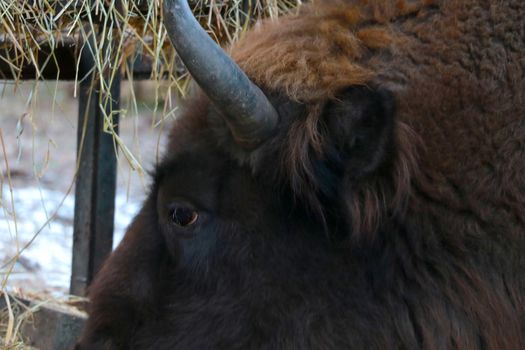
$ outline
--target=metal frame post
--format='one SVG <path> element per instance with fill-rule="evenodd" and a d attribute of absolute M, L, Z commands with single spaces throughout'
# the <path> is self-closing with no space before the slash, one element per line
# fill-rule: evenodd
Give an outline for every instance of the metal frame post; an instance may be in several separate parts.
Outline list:
<path fill-rule="evenodd" d="M 73 242 L 72 272 L 70 290 L 71 294 L 84 296 L 89 285 L 105 259 L 112 250 L 115 206 L 116 182 L 116 157 L 113 136 L 103 131 L 104 117 L 101 105 L 108 98 L 96 90 L 98 76 L 94 66 L 94 60 L 89 49 L 84 48 L 81 58 L 82 79 L 80 83 L 78 128 L 77 135 L 77 162 L 78 166 L 76 179 Z M 120 94 L 120 74 L 113 79 L 110 89 L 111 95 L 111 102 L 106 105 L 106 115 L 111 115 L 113 125 L 118 125 L 118 114 Z M 85 76 L 88 71 L 89 75 Z"/>

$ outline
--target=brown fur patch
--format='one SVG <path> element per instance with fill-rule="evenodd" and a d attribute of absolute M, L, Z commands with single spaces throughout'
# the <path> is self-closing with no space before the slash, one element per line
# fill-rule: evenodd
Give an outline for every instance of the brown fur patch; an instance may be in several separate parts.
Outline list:
<path fill-rule="evenodd" d="M 423 143 L 409 126 L 399 120 L 396 124 L 396 143 L 397 151 L 392 170 L 387 177 L 380 176 L 369 179 L 357 187 L 357 191 L 347 198 L 347 206 L 352 218 L 352 230 L 354 239 L 360 239 L 376 232 L 385 215 L 403 215 L 411 194 L 412 180 L 418 174 L 418 155 L 417 150 Z"/>
<path fill-rule="evenodd" d="M 232 56 L 253 81 L 265 88 L 275 91 L 285 91 L 290 98 L 304 102 L 318 101 L 334 97 L 337 92 L 349 86 L 367 84 L 374 76 L 374 69 L 366 65 L 366 58 L 377 49 L 387 50 L 392 42 L 396 39 L 388 28 L 378 26 L 401 16 L 416 13 L 426 6 L 433 4 L 433 1 L 362 1 L 354 5 L 348 5 L 351 1 L 325 1 L 303 7 L 297 16 L 290 16 L 277 21 L 267 20 L 251 31 L 236 45 L 231 50 Z"/>

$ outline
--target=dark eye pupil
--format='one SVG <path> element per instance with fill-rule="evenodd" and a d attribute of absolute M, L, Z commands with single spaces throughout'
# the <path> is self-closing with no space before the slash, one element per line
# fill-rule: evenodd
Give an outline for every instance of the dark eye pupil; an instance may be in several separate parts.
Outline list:
<path fill-rule="evenodd" d="M 194 223 L 196 221 L 197 217 L 197 213 L 192 210 L 188 208 L 182 207 L 178 207 L 180 208 L 175 208 L 172 214 L 172 219 L 174 223 L 180 226 L 187 226 Z"/>

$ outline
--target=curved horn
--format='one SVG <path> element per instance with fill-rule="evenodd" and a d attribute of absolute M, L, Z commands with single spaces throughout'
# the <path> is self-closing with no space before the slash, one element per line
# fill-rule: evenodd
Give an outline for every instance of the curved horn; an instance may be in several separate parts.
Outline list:
<path fill-rule="evenodd" d="M 275 131 L 278 121 L 278 114 L 266 96 L 246 75 L 240 68 L 209 36 L 202 28 L 193 15 L 186 0 L 164 0 L 164 21 L 167 32 L 179 56 L 195 80 L 211 100 L 222 115 L 229 127 L 237 143 L 242 147 L 251 151 Z"/>

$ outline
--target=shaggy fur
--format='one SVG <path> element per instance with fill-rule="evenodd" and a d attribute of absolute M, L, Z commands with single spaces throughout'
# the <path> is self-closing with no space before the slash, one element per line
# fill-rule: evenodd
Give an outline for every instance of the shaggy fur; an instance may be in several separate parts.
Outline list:
<path fill-rule="evenodd" d="M 91 315 L 77 349 L 500 349 L 525 349 L 525 86 L 525 2 L 518 0 L 409 1 L 319 0 L 291 16 L 261 23 L 230 51 L 241 67 L 267 94 L 282 118 L 275 135 L 250 154 L 236 146 L 223 122 L 203 94 L 197 93 L 173 128 L 164 161 L 157 167 L 151 192 L 118 248 L 107 261 L 91 288 Z M 169 220 L 173 205 L 189 207 L 200 215 L 192 227 L 178 227 Z"/>

